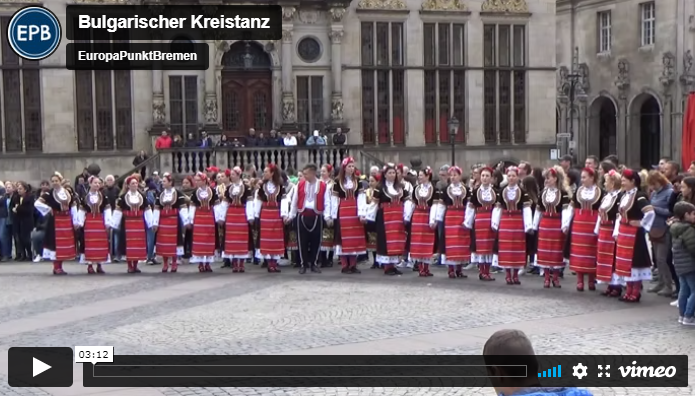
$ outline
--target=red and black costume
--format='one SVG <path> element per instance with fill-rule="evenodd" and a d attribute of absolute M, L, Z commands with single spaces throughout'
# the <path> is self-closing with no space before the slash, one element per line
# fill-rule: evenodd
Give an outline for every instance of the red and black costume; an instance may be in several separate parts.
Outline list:
<path fill-rule="evenodd" d="M 109 249 L 108 230 L 111 224 L 112 210 L 111 206 L 102 191 L 90 191 L 85 195 L 84 199 L 80 202 L 78 214 L 79 225 L 83 228 L 83 232 L 80 233 L 82 240 L 80 244 L 80 262 L 88 265 L 88 274 L 98 273 L 103 274 L 102 264 L 106 263 L 110 261 Z M 93 266 L 95 263 L 97 266 L 96 271 Z"/>
<path fill-rule="evenodd" d="M 58 189 L 52 189 L 42 194 L 35 204 L 36 209 L 44 216 L 53 213 L 48 217 L 44 240 L 43 258 L 53 261 L 53 273 L 56 275 L 63 275 L 68 274 L 61 268 L 64 261 L 74 260 L 76 256 L 76 245 L 74 224 L 79 224 L 78 211 L 78 198 L 70 190 L 63 188 Z"/>
<path fill-rule="evenodd" d="M 492 226 L 492 214 L 498 199 L 499 193 L 491 184 L 486 186 L 482 185 L 472 191 L 468 206 L 473 212 L 473 216 L 465 218 L 464 226 L 472 230 L 471 235 L 471 251 L 472 249 L 471 261 L 479 266 L 479 279 L 485 281 L 492 281 L 495 279 L 490 275 L 491 266 L 494 261 L 494 248 L 496 236 L 495 231 Z M 492 170 L 487 170 L 492 174 Z"/>
<path fill-rule="evenodd" d="M 565 265 L 564 251 L 566 235 L 564 231 L 568 229 L 570 220 L 567 209 L 571 201 L 570 194 L 556 187 L 550 187 L 543 190 L 534 216 L 534 228 L 538 234 L 538 244 L 536 256 L 536 265 L 544 269 L 544 287 L 549 288 L 552 280 L 552 286 L 560 289 L 560 274 Z M 551 168 L 547 172 L 557 172 Z M 554 178 L 558 177 L 555 173 Z"/>
<path fill-rule="evenodd" d="M 289 218 L 289 204 L 286 200 L 286 191 L 284 186 L 275 185 L 272 181 L 264 181 L 258 190 L 256 195 L 254 207 L 254 213 L 258 227 L 258 245 L 256 251 L 256 257 L 260 259 L 264 259 L 268 261 L 268 272 L 273 273 L 280 272 L 278 265 L 278 260 L 285 254 L 285 244 L 284 225 L 283 218 Z"/>
<path fill-rule="evenodd" d="M 308 268 L 314 272 L 321 272 L 317 266 L 322 246 L 324 224 L 330 217 L 330 208 L 332 193 L 326 183 L 316 178 L 313 182 L 303 179 L 298 182 L 290 204 L 289 218 L 296 220 L 298 248 L 301 268 L 300 273 L 305 273 Z"/>
<path fill-rule="evenodd" d="M 189 217 L 187 199 L 183 193 L 174 188 L 165 189 L 156 196 L 153 215 L 153 226 L 157 227 L 156 242 L 156 252 L 163 258 L 163 263 L 162 272 L 168 272 L 170 264 L 172 273 L 177 272 L 178 267 L 177 258 L 184 256 L 184 230 L 189 222 Z"/>
<path fill-rule="evenodd" d="M 330 215 L 333 221 L 334 239 L 334 253 L 341 258 L 342 273 L 361 273 L 357 268 L 357 257 L 367 252 L 367 242 L 365 236 L 365 228 L 360 219 L 364 214 L 367 203 L 365 193 L 362 189 L 358 179 L 354 177 L 337 181 L 333 183 Z M 350 158 L 343 161 L 344 167 L 350 164 Z"/>
<path fill-rule="evenodd" d="M 651 261 L 645 236 L 650 230 L 656 216 L 647 194 L 633 187 L 633 189 L 622 194 L 619 205 L 619 214 L 615 223 L 613 235 L 616 239 L 616 250 L 615 273 L 626 286 L 625 294 L 620 299 L 627 302 L 640 302 L 642 281 L 651 279 Z M 631 170 L 623 170 L 623 177 L 635 180 L 635 185 L 640 185 L 640 179 L 638 174 Z"/>
<path fill-rule="evenodd" d="M 605 193 L 599 208 L 599 216 L 596 223 L 595 229 L 595 233 L 598 237 L 596 258 L 597 258 L 596 281 L 609 284 L 606 290 L 603 294 L 615 297 L 621 296 L 622 286 L 619 277 L 615 275 L 616 242 L 613 234 L 615 227 L 615 222 L 618 215 L 621 195 L 619 190 Z"/>
<path fill-rule="evenodd" d="M 128 191 L 119 197 L 116 203 L 116 207 L 112 215 L 112 227 L 119 230 L 119 247 L 121 255 L 126 258 L 128 266 L 128 273 L 138 273 L 142 272 L 138 268 L 138 262 L 147 260 L 146 230 L 152 227 L 153 223 L 153 213 L 150 204 L 144 195 L 138 191 Z M 126 185 L 130 184 L 132 176 L 126 179 Z"/>
<path fill-rule="evenodd" d="M 366 243 L 366 250 L 373 253 L 375 259 L 376 251 L 376 244 L 377 238 L 376 233 L 376 229 L 374 221 L 368 221 L 364 226 L 365 237 Z M 366 217 L 369 208 L 374 196 L 375 189 L 371 188 L 365 189 L 365 205 L 362 210 L 361 217 Z M 378 267 L 378 263 L 374 262 L 374 268 Z"/>
<path fill-rule="evenodd" d="M 441 194 L 442 207 L 445 211 L 444 215 L 438 217 L 443 217 L 444 225 L 444 231 L 440 241 L 441 264 L 448 265 L 448 276 L 451 278 L 466 278 L 462 271 L 464 264 L 470 261 L 471 257 L 471 229 L 466 227 L 466 224 L 472 225 L 473 219 L 475 214 L 474 209 L 469 206 L 472 196 L 472 192 L 462 183 L 455 184 L 451 182 Z"/>
<path fill-rule="evenodd" d="M 419 275 L 425 277 L 433 276 L 429 268 L 433 256 L 437 250 L 437 222 L 442 220 L 443 211 L 440 210 L 441 200 L 441 192 L 430 182 L 419 184 L 414 188 L 410 200 L 406 202 L 406 210 L 405 217 L 406 221 L 410 220 L 410 245 L 409 252 L 410 260 L 418 264 Z M 432 171 L 428 168 L 424 171 L 429 178 Z"/>
<path fill-rule="evenodd" d="M 211 264 L 215 259 L 215 255 L 218 242 L 217 218 L 216 214 L 218 210 L 215 206 L 219 201 L 215 188 L 206 185 L 195 190 L 191 197 L 191 201 L 189 207 L 189 217 L 193 232 L 192 252 L 191 263 L 198 263 L 199 272 L 212 272 Z M 199 174 L 198 177 L 201 178 L 205 175 Z"/>
<path fill-rule="evenodd" d="M 565 252 L 569 251 L 569 266 L 571 271 L 577 273 L 577 291 L 584 291 L 584 277 L 588 275 L 588 290 L 595 290 L 596 265 L 597 243 L 598 238 L 594 231 L 599 214 L 599 209 L 604 192 L 596 185 L 589 187 L 580 186 L 575 193 L 568 211 L 571 218 Z M 585 171 L 593 175 L 593 170 L 585 169 Z"/>
<path fill-rule="evenodd" d="M 254 208 L 253 191 L 242 181 L 235 183 L 230 183 L 226 190 L 220 206 L 218 221 L 224 221 L 224 233 L 225 237 L 222 255 L 225 259 L 230 259 L 234 273 L 245 272 L 244 264 L 246 259 L 250 257 L 253 249 L 253 242 L 250 222 L 252 223 L 255 217 Z"/>
<path fill-rule="evenodd" d="M 498 266 L 506 270 L 506 284 L 520 284 L 518 273 L 520 269 L 524 268 L 527 262 L 526 233 L 533 229 L 532 202 L 526 193 L 517 185 L 507 185 L 499 195 L 497 204 L 492 217 L 492 228 L 498 231 L 496 245 Z"/>

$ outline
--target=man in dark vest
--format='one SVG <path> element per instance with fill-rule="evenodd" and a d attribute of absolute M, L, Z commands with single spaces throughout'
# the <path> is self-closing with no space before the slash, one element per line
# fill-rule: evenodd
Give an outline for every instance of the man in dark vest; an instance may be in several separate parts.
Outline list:
<path fill-rule="evenodd" d="M 321 270 L 316 266 L 321 246 L 324 217 L 330 219 L 330 212 L 332 192 L 328 191 L 326 183 L 317 179 L 317 165 L 309 164 L 303 170 L 304 179 L 299 182 L 293 195 L 290 210 L 290 219 L 297 218 L 297 240 L 301 267 L 299 273 L 304 275 L 308 270 L 320 274 Z"/>

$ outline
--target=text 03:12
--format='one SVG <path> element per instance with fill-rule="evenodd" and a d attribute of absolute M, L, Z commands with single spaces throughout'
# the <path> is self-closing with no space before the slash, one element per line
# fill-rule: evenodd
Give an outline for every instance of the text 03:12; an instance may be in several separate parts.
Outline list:
<path fill-rule="evenodd" d="M 87 351 L 81 350 L 83 351 L 79 351 L 78 356 L 81 359 L 107 359 L 108 357 L 109 352 L 107 351 Z"/>

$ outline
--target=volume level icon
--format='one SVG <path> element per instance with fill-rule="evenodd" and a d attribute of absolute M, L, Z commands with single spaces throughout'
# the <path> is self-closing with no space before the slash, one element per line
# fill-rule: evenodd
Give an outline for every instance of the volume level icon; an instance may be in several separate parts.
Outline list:
<path fill-rule="evenodd" d="M 556 366 L 558 367 L 554 367 L 543 371 L 538 373 L 538 377 L 541 378 L 560 378 L 561 376 L 561 365 Z"/>

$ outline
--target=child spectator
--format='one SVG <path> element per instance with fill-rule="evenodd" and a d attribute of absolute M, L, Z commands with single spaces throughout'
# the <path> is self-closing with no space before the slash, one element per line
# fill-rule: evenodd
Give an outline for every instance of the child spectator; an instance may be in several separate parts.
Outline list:
<path fill-rule="evenodd" d="M 678 321 L 684 325 L 688 325 L 695 326 L 695 224 L 695 205 L 687 202 L 678 202 L 674 208 L 674 220 L 670 226 L 669 232 L 671 233 L 672 241 L 673 264 L 677 275 L 680 281 L 680 290 L 678 298 L 679 317 Z"/>

